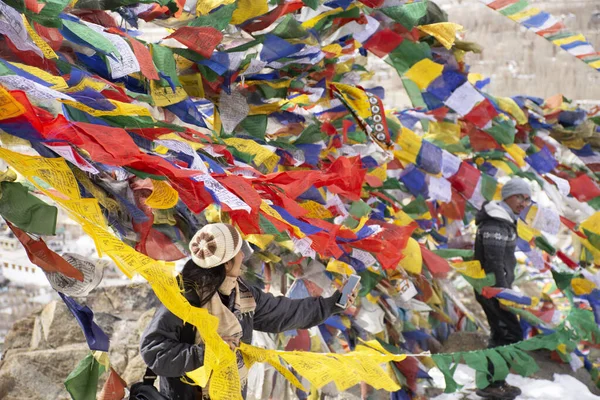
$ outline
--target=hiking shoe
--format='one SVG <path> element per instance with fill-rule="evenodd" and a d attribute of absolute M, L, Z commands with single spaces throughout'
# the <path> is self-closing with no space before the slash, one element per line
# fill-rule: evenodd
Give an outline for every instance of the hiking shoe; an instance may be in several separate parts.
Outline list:
<path fill-rule="evenodd" d="M 509 389 L 506 388 L 506 384 L 501 386 L 489 386 L 483 389 L 478 389 L 476 392 L 477 395 L 483 398 L 498 400 L 514 400 L 517 395 Z"/>
<path fill-rule="evenodd" d="M 512 386 L 505 382 L 503 386 L 502 387 L 508 392 L 514 395 L 514 397 L 520 396 L 522 392 L 518 387 Z"/>

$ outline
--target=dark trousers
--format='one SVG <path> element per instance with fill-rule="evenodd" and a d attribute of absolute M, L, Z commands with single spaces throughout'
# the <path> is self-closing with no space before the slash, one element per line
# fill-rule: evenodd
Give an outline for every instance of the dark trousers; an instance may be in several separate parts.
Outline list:
<path fill-rule="evenodd" d="M 482 307 L 486 315 L 490 329 L 490 339 L 488 343 L 488 348 L 507 345 L 521 341 L 523 338 L 523 332 L 517 316 L 508 310 L 502 308 L 499 302 L 496 298 L 486 298 L 475 292 L 476 299 Z M 503 384 L 505 381 L 497 382 L 493 382 L 492 378 L 494 370 L 492 362 L 488 360 L 488 369 L 490 376 L 490 384 Z"/>

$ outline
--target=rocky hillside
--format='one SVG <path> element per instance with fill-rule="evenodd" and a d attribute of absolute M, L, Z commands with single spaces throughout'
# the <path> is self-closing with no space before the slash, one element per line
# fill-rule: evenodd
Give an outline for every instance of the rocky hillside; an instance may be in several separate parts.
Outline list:
<path fill-rule="evenodd" d="M 3 350 L 3 358 L 0 364 L 0 399 L 9 400 L 33 399 L 40 400 L 71 399 L 63 385 L 64 380 L 77 364 L 89 351 L 82 332 L 75 319 L 64 304 L 59 300 L 51 302 L 28 317 L 15 323 L 6 338 Z M 147 285 L 133 285 L 97 289 L 85 299 L 76 299 L 82 303 L 86 304 L 94 311 L 96 323 L 111 337 L 110 358 L 112 366 L 128 384 L 138 381 L 146 369 L 138 351 L 140 333 L 147 324 L 159 302 Z"/>
<path fill-rule="evenodd" d="M 572 99 L 586 99 L 600 102 L 600 73 L 594 70 L 569 54 L 511 20 L 490 9 L 477 0 L 435 0 L 448 14 L 449 20 L 463 25 L 466 30 L 466 40 L 476 42 L 483 46 L 483 53 L 478 55 L 469 55 L 467 61 L 472 67 L 472 72 L 480 73 L 493 79 L 488 91 L 496 95 L 510 96 L 523 94 L 545 98 L 560 93 Z M 572 32 L 581 33 L 600 51 L 600 2 L 596 0 L 530 0 L 531 4 L 543 11 L 548 12 L 561 19 Z"/>

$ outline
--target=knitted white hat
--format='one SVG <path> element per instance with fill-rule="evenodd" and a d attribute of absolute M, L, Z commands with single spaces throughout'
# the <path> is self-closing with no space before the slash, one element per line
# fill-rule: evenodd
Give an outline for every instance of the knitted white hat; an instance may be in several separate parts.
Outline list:
<path fill-rule="evenodd" d="M 195 264 L 202 268 L 212 268 L 222 264 L 234 258 L 242 248 L 246 260 L 252 254 L 252 250 L 246 242 L 242 239 L 241 235 L 235 227 L 229 224 L 221 223 L 214 223 L 206 225 L 195 234 L 190 242 L 189 247 L 192 259 Z"/>

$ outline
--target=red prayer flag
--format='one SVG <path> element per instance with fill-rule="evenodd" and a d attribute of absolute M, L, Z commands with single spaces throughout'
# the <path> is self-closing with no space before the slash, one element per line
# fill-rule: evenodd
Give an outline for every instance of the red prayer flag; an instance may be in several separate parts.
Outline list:
<path fill-rule="evenodd" d="M 556 256 L 564 263 L 570 268 L 574 270 L 578 268 L 579 265 L 568 256 L 561 251 L 560 250 L 556 252 Z"/>
<path fill-rule="evenodd" d="M 482 129 L 496 116 L 498 115 L 498 113 L 492 104 L 487 98 L 485 100 L 476 105 L 468 114 L 464 116 L 464 119 L 474 124 L 478 127 Z"/>
<path fill-rule="evenodd" d="M 445 259 L 432 252 L 421 244 L 421 249 L 422 257 L 423 261 L 427 268 L 435 278 L 444 278 L 448 273 L 451 269 L 449 264 Z"/>
<path fill-rule="evenodd" d="M 47 272 L 57 272 L 71 278 L 83 281 L 83 276 L 82 272 L 78 270 L 70 264 L 63 258 L 52 250 L 50 250 L 42 239 L 34 239 L 25 232 L 11 224 L 10 222 L 5 221 L 25 249 L 28 256 L 31 262 Z"/>
<path fill-rule="evenodd" d="M 126 382 L 116 373 L 111 366 L 109 376 L 96 400 L 122 400 L 125 396 L 125 389 L 127 386 Z"/>
<path fill-rule="evenodd" d="M 585 174 L 582 174 L 576 178 L 569 180 L 570 188 L 570 194 L 578 200 L 582 202 L 587 202 L 599 196 L 600 196 L 600 189 L 596 184 L 590 177 Z"/>
<path fill-rule="evenodd" d="M 363 45 L 363 47 L 379 57 L 383 57 L 393 51 L 397 47 L 401 44 L 404 39 L 397 33 L 391 30 L 386 28 L 372 35 Z"/>
<path fill-rule="evenodd" d="M 512 4 L 516 3 L 519 0 L 496 0 L 488 4 L 488 7 L 493 8 L 491 9 L 497 10 L 505 7 Z"/>
<path fill-rule="evenodd" d="M 210 58 L 214 50 L 223 38 L 223 33 L 212 27 L 199 27 L 185 26 L 178 29 L 172 34 L 165 38 L 172 38 L 180 42 L 192 50 L 195 51 L 206 58 Z"/>
<path fill-rule="evenodd" d="M 470 199 L 473 194 L 481 174 L 479 170 L 466 162 L 462 162 L 459 169 L 457 173 L 448 179 L 451 183 L 452 187 L 458 192 L 462 194 L 466 199 Z M 454 195 L 453 198 L 454 201 Z"/>

